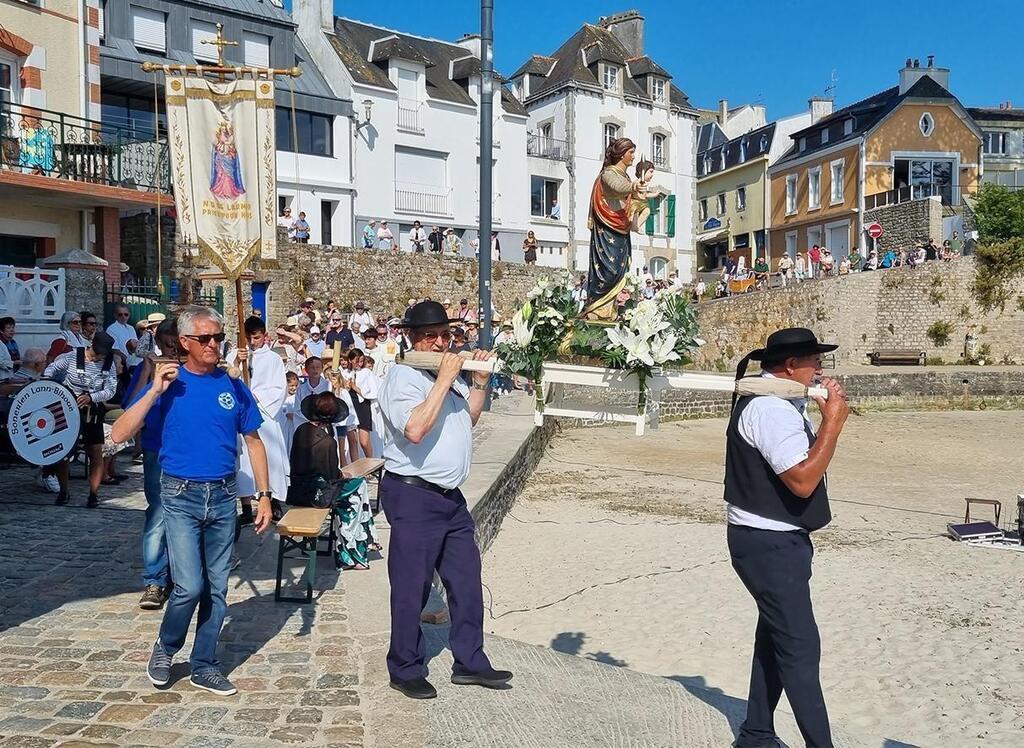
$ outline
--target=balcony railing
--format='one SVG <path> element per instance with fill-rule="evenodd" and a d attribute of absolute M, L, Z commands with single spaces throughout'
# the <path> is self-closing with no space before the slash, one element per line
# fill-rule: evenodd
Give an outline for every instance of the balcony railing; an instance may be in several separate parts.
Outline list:
<path fill-rule="evenodd" d="M 415 100 L 398 99 L 398 109 L 397 128 L 402 131 L 422 134 L 424 130 L 421 119 L 422 103 Z"/>
<path fill-rule="evenodd" d="M 395 207 L 396 211 L 415 216 L 430 216 L 451 217 L 451 188 L 411 183 L 395 183 Z"/>
<path fill-rule="evenodd" d="M 655 167 L 661 169 L 667 169 L 668 165 L 668 158 L 663 155 L 654 154 L 656 155 L 652 155 L 651 160 Z"/>
<path fill-rule="evenodd" d="M 171 189 L 166 136 L 162 132 L 158 140 L 141 137 L 129 129 L 52 111 L 6 103 L 0 106 L 0 168 L 21 173 L 42 175 L 71 180 L 146 191 L 161 190 L 167 192 Z M 158 153 L 162 172 L 157 175 Z"/>
<path fill-rule="evenodd" d="M 906 186 L 866 196 L 865 201 L 865 209 L 868 210 L 889 205 L 896 205 L 907 202 L 926 199 L 932 197 L 939 197 L 943 205 L 955 205 L 959 203 L 959 185 L 947 183 L 926 183 Z"/>
<path fill-rule="evenodd" d="M 568 160 L 568 146 L 566 141 L 544 136 L 538 133 L 528 133 L 527 150 L 527 155 L 556 160 L 564 161 Z"/>

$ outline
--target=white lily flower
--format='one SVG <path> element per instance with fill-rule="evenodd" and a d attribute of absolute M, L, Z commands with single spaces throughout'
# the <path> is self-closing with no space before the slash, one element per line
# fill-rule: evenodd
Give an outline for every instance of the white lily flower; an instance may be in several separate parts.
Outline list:
<path fill-rule="evenodd" d="M 658 364 L 663 364 L 669 361 L 678 360 L 681 356 L 674 350 L 677 340 L 676 335 L 666 335 L 668 336 L 658 337 L 651 341 L 650 345 L 652 358 Z"/>
<path fill-rule="evenodd" d="M 615 327 L 608 330 L 606 334 L 611 343 L 622 348 L 627 352 L 627 363 L 642 363 L 647 366 L 653 366 L 654 362 L 650 352 L 650 348 L 646 339 L 640 338 L 634 331 L 621 327 Z"/>
<path fill-rule="evenodd" d="M 706 340 L 696 337 L 693 340 L 694 345 L 698 347 L 706 344 Z"/>
<path fill-rule="evenodd" d="M 533 329 L 527 322 L 522 309 L 514 315 L 512 320 L 513 336 L 518 346 L 524 349 L 528 347 L 532 341 L 534 333 Z"/>

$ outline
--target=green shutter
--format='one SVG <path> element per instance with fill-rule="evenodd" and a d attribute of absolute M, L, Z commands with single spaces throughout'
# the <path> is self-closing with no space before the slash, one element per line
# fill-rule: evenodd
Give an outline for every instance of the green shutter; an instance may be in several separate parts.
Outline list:
<path fill-rule="evenodd" d="M 666 197 L 666 224 L 667 222 L 666 232 L 668 237 L 675 237 L 676 205 L 676 195 L 670 195 Z"/>
<path fill-rule="evenodd" d="M 658 200 L 654 198 L 648 198 L 648 207 L 650 212 L 646 220 L 645 227 L 645 232 L 648 236 L 652 236 L 655 232 L 655 219 L 658 213 Z"/>

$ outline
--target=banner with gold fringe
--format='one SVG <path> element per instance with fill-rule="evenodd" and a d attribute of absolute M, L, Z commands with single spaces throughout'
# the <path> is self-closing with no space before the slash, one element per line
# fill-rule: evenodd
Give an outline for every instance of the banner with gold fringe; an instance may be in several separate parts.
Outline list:
<path fill-rule="evenodd" d="M 276 165 L 274 81 L 261 78 L 219 82 L 203 78 L 166 75 L 166 109 L 172 161 L 171 168 L 180 237 L 185 246 L 198 247 L 199 255 L 219 268 L 230 280 L 239 276 L 256 257 L 270 263 L 276 263 Z"/>

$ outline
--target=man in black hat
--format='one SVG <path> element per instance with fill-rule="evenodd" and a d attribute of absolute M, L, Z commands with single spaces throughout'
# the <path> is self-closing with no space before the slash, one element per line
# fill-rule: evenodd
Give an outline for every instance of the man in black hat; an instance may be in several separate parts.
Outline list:
<path fill-rule="evenodd" d="M 448 350 L 451 334 L 449 317 L 440 303 L 428 300 L 415 305 L 401 324 L 408 330 L 413 350 L 444 354 L 436 373 L 395 364 L 388 372 L 378 398 L 388 436 L 384 447 L 385 471 L 380 487 L 381 502 L 391 527 L 388 562 L 391 591 L 391 640 L 387 660 L 391 686 L 411 698 L 428 699 L 438 695 L 426 678 L 425 651 L 420 622 L 435 570 L 446 587 L 451 622 L 449 642 L 455 663 L 451 680 L 454 684 L 501 688 L 513 677 L 511 672 L 495 670 L 483 651 L 483 609 L 480 554 L 474 538 L 475 525 L 459 487 L 468 477 L 472 456 L 472 427 L 478 420 L 488 394 L 489 372 L 473 372 L 471 387 L 459 378 L 463 359 Z M 487 361 L 492 353 L 477 349 L 472 358 Z"/>
<path fill-rule="evenodd" d="M 728 545 L 733 567 L 757 604 L 758 612 L 747 713 L 735 745 L 739 748 L 759 748 L 777 745 L 772 715 L 784 689 L 806 744 L 819 748 L 832 746 L 828 716 L 819 680 L 820 640 L 811 605 L 809 584 L 813 551 L 810 534 L 831 521 L 825 474 L 849 411 L 842 388 L 834 380 L 823 378 L 820 383 L 828 389 L 828 399 L 815 397 L 823 418 L 817 434 L 806 414 L 806 400 L 793 401 L 771 396 L 745 396 L 735 401 L 727 431 L 724 497 L 728 505 Z M 772 333 L 765 348 L 751 352 L 738 366 L 737 379 L 744 374 L 749 359 L 761 362 L 762 376 L 789 379 L 809 387 L 821 373 L 821 355 L 838 347 L 819 343 L 810 329 L 790 328 Z"/>

